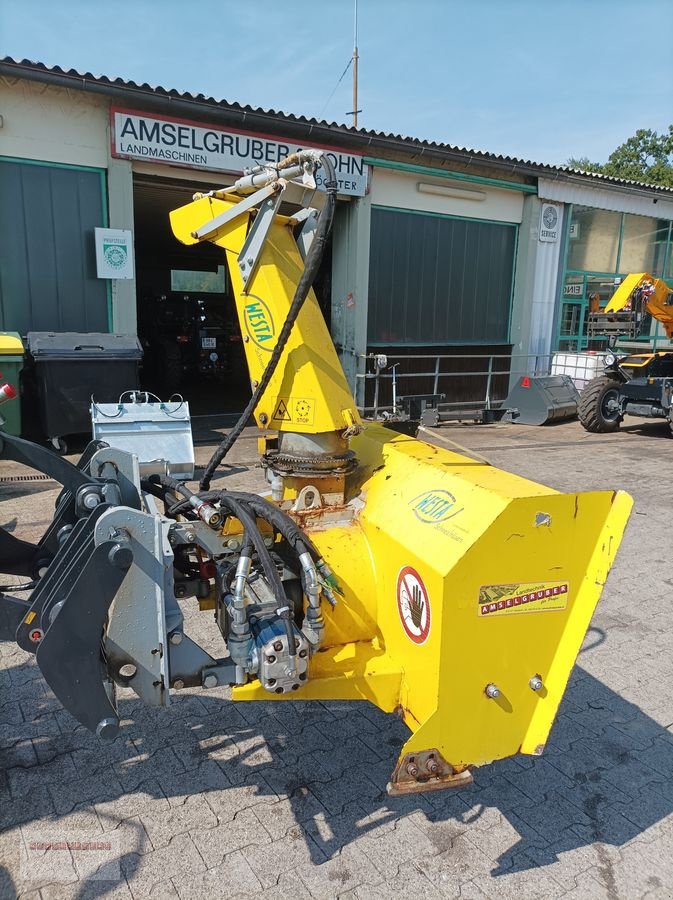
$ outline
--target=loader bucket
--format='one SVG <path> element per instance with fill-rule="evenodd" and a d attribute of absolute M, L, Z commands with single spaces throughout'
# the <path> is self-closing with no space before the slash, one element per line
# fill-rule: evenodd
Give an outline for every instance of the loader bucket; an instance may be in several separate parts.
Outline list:
<path fill-rule="evenodd" d="M 402 717 L 413 733 L 402 750 L 389 790 L 396 794 L 470 783 L 469 768 L 518 753 L 541 754 L 624 530 L 633 501 L 625 492 L 563 494 L 477 461 L 371 425 L 353 443 L 365 470 L 361 488 L 366 502 L 350 524 L 333 526 L 317 520 L 306 528 L 341 582 L 345 598 L 327 618 L 326 649 L 312 659 L 307 686 L 294 695 L 297 699 L 366 699 Z M 262 699 L 255 685 L 234 689 L 234 699 Z"/>

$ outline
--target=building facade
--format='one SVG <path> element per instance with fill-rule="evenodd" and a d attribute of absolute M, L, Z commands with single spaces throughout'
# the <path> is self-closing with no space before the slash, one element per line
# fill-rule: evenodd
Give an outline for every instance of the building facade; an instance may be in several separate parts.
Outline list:
<path fill-rule="evenodd" d="M 228 333 L 235 344 L 233 311 L 219 249 L 210 246 L 184 247 L 173 240 L 167 212 L 188 201 L 195 190 L 230 185 L 248 164 L 273 163 L 298 147 L 319 146 L 331 151 L 340 187 L 330 258 L 315 286 L 351 385 L 364 406 L 367 354 L 513 357 L 508 372 L 533 369 L 532 359 L 559 349 L 586 349 L 585 311 L 595 295 L 607 301 L 616 280 L 633 270 L 673 278 L 673 190 L 645 186 L 489 154 L 325 123 L 124 81 L 7 59 L 0 62 L 0 227 L 0 330 L 138 332 L 150 356 L 174 353 L 169 343 L 194 326 L 206 351 Z M 97 277 L 96 228 L 128 234 L 131 258 L 124 277 Z M 158 334 L 165 325 L 168 343 L 157 347 Z M 238 372 L 240 360 L 232 349 L 231 366 Z M 663 342 L 655 330 L 650 340 Z"/>

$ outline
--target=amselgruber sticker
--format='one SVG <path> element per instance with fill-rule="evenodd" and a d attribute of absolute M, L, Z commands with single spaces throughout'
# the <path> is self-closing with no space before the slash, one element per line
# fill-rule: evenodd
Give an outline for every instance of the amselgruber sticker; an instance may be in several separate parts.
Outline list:
<path fill-rule="evenodd" d="M 501 584 L 482 586 L 479 591 L 478 604 L 479 617 L 490 616 L 498 616 L 530 612 L 538 612 L 563 610 L 567 608 L 569 586 L 567 582 L 534 582 L 536 583 Z"/>
<path fill-rule="evenodd" d="M 415 569 L 410 566 L 404 566 L 399 572 L 397 580 L 397 602 L 401 623 L 406 634 L 412 642 L 419 645 L 424 644 L 429 635 L 431 624 L 431 609 L 429 595 L 421 577 Z"/>

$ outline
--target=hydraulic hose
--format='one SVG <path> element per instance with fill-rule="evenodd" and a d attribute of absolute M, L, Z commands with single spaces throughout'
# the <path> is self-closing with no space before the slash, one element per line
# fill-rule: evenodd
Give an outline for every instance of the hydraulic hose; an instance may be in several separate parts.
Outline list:
<path fill-rule="evenodd" d="M 249 538 L 256 551 L 266 577 L 278 602 L 278 615 L 283 621 L 288 643 L 288 654 L 292 657 L 296 657 L 296 648 L 289 602 L 281 578 L 261 535 L 257 526 L 255 518 L 242 502 L 226 494 L 221 500 L 221 506 L 225 508 L 236 518 L 240 521 L 245 530 L 244 544 Z"/>
<path fill-rule="evenodd" d="M 332 225 L 336 200 L 337 184 L 332 163 L 327 155 L 323 154 L 320 159 L 320 164 L 325 170 L 326 177 L 324 183 L 327 196 L 325 205 L 319 217 L 312 244 L 306 257 L 304 270 L 299 280 L 292 302 L 269 361 L 253 394 L 236 424 L 218 446 L 207 464 L 200 482 L 200 491 L 208 491 L 212 477 L 243 430 L 267 387 L 278 365 L 294 325 L 314 280 L 323 257 L 326 244 Z"/>

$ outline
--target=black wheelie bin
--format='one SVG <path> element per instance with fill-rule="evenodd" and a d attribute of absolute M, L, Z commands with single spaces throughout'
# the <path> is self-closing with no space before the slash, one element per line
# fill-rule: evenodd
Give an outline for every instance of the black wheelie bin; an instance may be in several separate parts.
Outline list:
<path fill-rule="evenodd" d="M 27 336 L 27 356 L 39 421 L 43 434 L 60 453 L 68 452 L 64 436 L 91 432 L 90 409 L 92 398 L 99 402 L 116 402 L 124 391 L 139 390 L 139 372 L 143 349 L 137 337 L 129 334 L 29 332 Z"/>

